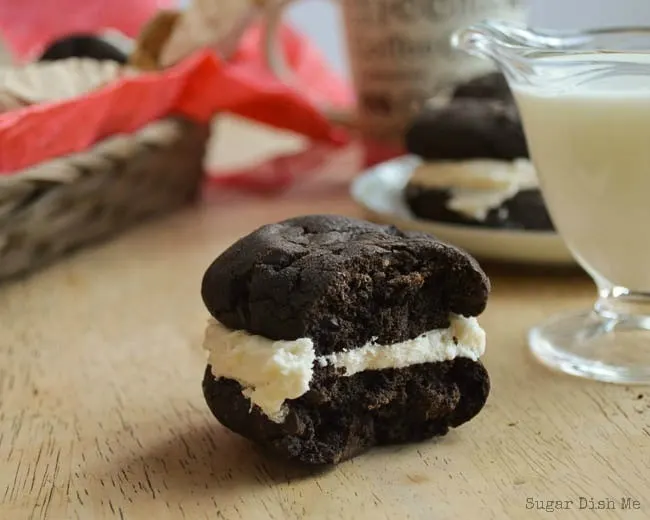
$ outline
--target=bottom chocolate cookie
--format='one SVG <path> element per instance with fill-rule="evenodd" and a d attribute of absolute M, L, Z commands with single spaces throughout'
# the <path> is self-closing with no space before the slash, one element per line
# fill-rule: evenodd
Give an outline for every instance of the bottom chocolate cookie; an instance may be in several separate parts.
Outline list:
<path fill-rule="evenodd" d="M 490 209 L 483 218 L 476 218 L 452 209 L 449 204 L 452 197 L 451 190 L 425 188 L 411 184 L 406 187 L 405 194 L 405 200 L 412 213 L 417 217 L 434 221 L 469 225 L 488 228 L 513 229 L 536 231 L 554 231 L 554 226 L 548 213 L 540 190 L 535 188 L 521 190 L 495 208 Z"/>
<path fill-rule="evenodd" d="M 215 379 L 208 365 L 203 382 L 203 392 L 208 405 L 215 416 L 224 426 L 257 443 L 284 458 L 312 465 L 334 464 L 353 457 L 374 446 L 415 442 L 446 434 L 450 428 L 457 427 L 473 418 L 484 407 L 490 388 L 488 373 L 480 362 L 464 358 L 457 358 L 451 361 L 415 365 L 407 368 L 366 371 L 347 377 L 338 374 L 331 368 L 316 371 L 310 390 L 298 399 L 286 401 L 287 413 L 283 422 L 274 422 L 266 416 L 243 395 L 241 386 L 234 380 L 223 378 Z"/>

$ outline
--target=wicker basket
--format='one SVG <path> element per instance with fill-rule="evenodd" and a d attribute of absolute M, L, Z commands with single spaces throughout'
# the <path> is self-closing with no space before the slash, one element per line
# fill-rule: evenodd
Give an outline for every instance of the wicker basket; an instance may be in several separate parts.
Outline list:
<path fill-rule="evenodd" d="M 0 280 L 26 274 L 81 246 L 106 238 L 145 219 L 168 212 L 194 200 L 199 192 L 210 128 L 178 118 L 168 118 L 151 124 L 132 135 L 118 135 L 102 141 L 88 151 L 47 162 L 9 176 L 0 176 Z"/>

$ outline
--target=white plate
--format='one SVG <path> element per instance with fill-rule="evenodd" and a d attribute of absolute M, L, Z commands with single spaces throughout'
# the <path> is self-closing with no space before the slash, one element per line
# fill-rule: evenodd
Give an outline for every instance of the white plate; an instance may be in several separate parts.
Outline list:
<path fill-rule="evenodd" d="M 541 265 L 566 265 L 575 263 L 570 253 L 559 236 L 553 232 L 524 231 L 501 229 L 489 229 L 464 225 L 444 223 L 422 219 L 413 216 L 403 199 L 403 190 L 415 166 L 421 161 L 417 158 L 412 156 L 405 156 L 380 164 L 368 170 L 352 182 L 351 191 L 352 198 L 365 209 L 371 219 L 405 229 L 422 231 L 430 233 L 442 240 L 458 246 L 480 259 Z"/>

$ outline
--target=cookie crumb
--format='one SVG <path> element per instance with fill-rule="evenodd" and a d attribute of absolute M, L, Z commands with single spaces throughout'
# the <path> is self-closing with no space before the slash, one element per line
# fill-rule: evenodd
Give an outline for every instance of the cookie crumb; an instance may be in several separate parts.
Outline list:
<path fill-rule="evenodd" d="M 410 475 L 411 474 L 407 475 L 408 482 L 409 481 L 415 484 L 421 484 L 429 481 L 429 477 L 425 475 L 421 474 L 416 474 Z"/>

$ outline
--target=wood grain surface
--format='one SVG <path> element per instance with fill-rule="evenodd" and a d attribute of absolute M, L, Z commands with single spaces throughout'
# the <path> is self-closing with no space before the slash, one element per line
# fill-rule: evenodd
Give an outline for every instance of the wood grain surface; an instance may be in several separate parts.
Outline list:
<path fill-rule="evenodd" d="M 440 440 L 414 445 L 380 449 L 328 471 L 312 473 L 283 465 L 217 424 L 203 402 L 200 383 L 206 358 L 200 348 L 207 316 L 199 297 L 199 280 L 210 261 L 235 239 L 264 223 L 304 213 L 325 212 L 360 214 L 347 196 L 345 183 L 335 177 L 315 180 L 280 197 L 231 195 L 211 196 L 199 207 L 141 228 L 105 246 L 82 252 L 24 281 L 0 287 L 0 518 L 4 520 L 43 519 L 297 519 L 301 518 L 348 519 L 643 519 L 650 518 L 650 390 L 587 382 L 547 371 L 533 360 L 526 349 L 525 331 L 550 314 L 591 304 L 595 290 L 581 272 L 486 266 L 494 286 L 488 310 L 480 319 L 488 334 L 488 351 L 485 361 L 494 385 L 487 407 L 476 419 Z M 534 502 L 574 501 L 570 509 L 527 509 Z M 581 509 L 580 498 L 613 501 L 607 510 Z M 243 133 L 237 142 L 250 143 Z M 621 508 L 628 497 L 630 509 Z"/>

